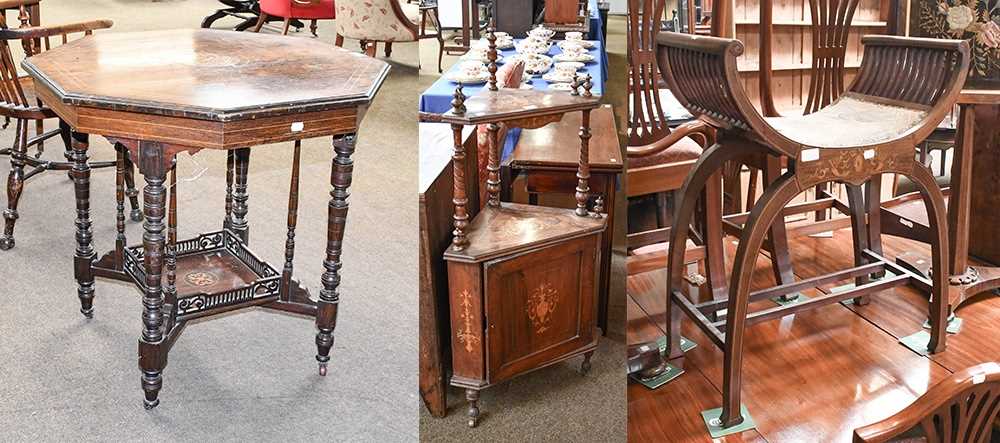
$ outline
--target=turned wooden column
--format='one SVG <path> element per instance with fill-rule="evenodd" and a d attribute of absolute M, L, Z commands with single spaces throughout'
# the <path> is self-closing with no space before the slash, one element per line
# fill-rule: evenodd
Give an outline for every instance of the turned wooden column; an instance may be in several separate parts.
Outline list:
<path fill-rule="evenodd" d="M 94 280 L 91 265 L 96 256 L 92 243 L 92 232 L 90 216 L 90 169 L 88 161 L 89 135 L 73 132 L 71 144 L 72 148 L 73 166 L 71 172 L 75 185 L 76 204 L 77 216 L 75 221 L 77 246 L 74 261 L 74 274 L 78 284 L 78 295 L 81 305 L 80 312 L 87 318 L 93 318 Z"/>
<path fill-rule="evenodd" d="M 165 366 L 167 348 L 164 338 L 164 326 L 162 274 L 164 265 L 165 245 L 165 225 L 164 221 L 166 196 L 165 179 L 171 161 L 162 143 L 140 141 L 138 147 L 138 159 L 140 171 L 147 182 L 143 192 L 143 205 L 145 218 L 143 239 L 145 278 L 145 289 L 142 300 L 143 308 L 142 319 L 143 327 L 138 344 L 139 366 L 142 372 L 141 384 L 145 394 L 144 407 L 149 410 L 159 405 L 158 394 L 162 385 L 162 370 Z"/>
<path fill-rule="evenodd" d="M 295 243 L 295 233 L 297 222 L 297 215 L 299 200 L 299 180 L 300 170 L 301 140 L 295 140 L 290 185 L 287 219 L 287 229 L 285 249 L 285 261 L 282 273 L 279 292 L 282 300 L 288 302 L 291 298 L 291 285 L 294 268 L 293 264 Z"/>
<path fill-rule="evenodd" d="M 340 271 L 342 267 L 341 257 L 344 233 L 349 205 L 348 200 L 353 171 L 353 161 L 351 157 L 355 150 L 356 134 L 334 136 L 333 144 L 336 155 L 332 163 L 331 178 L 332 189 L 328 217 L 328 231 L 327 256 L 323 263 L 325 271 L 322 275 L 322 289 L 319 296 L 316 323 L 319 330 L 316 337 L 316 342 L 318 350 L 316 358 L 319 363 L 319 373 L 324 377 L 327 373 L 327 365 L 330 359 L 329 354 L 334 342 L 334 335 L 339 299 Z"/>
<path fill-rule="evenodd" d="M 248 210 L 248 202 L 249 196 L 247 190 L 247 183 L 250 154 L 250 148 L 241 148 L 235 150 L 235 166 L 234 170 L 235 176 L 235 183 L 233 195 L 232 215 L 231 228 L 240 238 L 244 244 L 248 244 L 249 236 L 249 227 L 247 218 Z"/>

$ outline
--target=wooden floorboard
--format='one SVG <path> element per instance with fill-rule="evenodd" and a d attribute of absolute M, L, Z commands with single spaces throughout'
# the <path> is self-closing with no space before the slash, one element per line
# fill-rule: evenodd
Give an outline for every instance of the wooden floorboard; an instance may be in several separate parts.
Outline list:
<path fill-rule="evenodd" d="M 746 331 L 743 398 L 758 426 L 759 435 L 746 433 L 733 442 L 762 437 L 770 442 L 829 441 L 850 441 L 853 429 L 881 419 L 897 412 L 950 372 L 981 362 L 1000 359 L 1000 329 L 1000 298 L 987 299 L 958 311 L 965 323 L 961 334 L 949 337 L 948 350 L 928 360 L 898 344 L 898 337 L 916 332 L 926 317 L 927 299 L 914 289 L 901 287 L 876 295 L 867 307 L 847 307 L 836 304 L 755 325 Z M 652 392 L 634 382 L 629 385 L 629 438 L 636 441 L 706 441 L 710 439 L 701 422 L 700 411 L 721 405 L 722 353 L 685 318 L 683 333 L 700 344 L 678 363 L 688 371 L 678 379 Z M 665 270 L 658 270 L 630 276 L 628 283 L 629 303 L 629 342 L 646 341 L 665 330 Z M 792 241 L 792 259 L 799 279 L 853 266 L 850 230 L 840 230 L 831 238 L 799 238 Z M 767 259 L 761 258 L 753 279 L 755 289 L 774 285 Z M 890 256 L 919 244 L 885 236 L 885 250 Z M 727 241 L 727 257 L 734 255 L 733 242 Z M 770 303 L 766 301 L 754 304 L 763 307 Z"/>

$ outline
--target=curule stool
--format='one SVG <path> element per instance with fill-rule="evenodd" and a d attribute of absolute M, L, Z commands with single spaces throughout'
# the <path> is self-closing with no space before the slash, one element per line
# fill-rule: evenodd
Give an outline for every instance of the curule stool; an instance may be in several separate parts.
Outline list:
<path fill-rule="evenodd" d="M 930 308 L 931 335 L 924 351 L 944 351 L 948 288 L 947 273 L 935 273 L 932 280 L 904 269 L 870 250 L 863 212 L 853 216 L 855 267 L 750 293 L 751 274 L 767 230 L 780 215 L 791 215 L 786 205 L 801 192 L 827 182 L 851 184 L 851 207 L 861 207 L 860 185 L 885 173 L 903 174 L 917 183 L 928 211 L 933 239 L 933 269 L 947 269 L 948 248 L 945 202 L 930 170 L 915 160 L 914 147 L 929 134 L 951 108 L 965 80 L 969 62 L 969 47 L 965 41 L 875 36 L 864 37 L 865 51 L 860 73 L 844 94 L 824 109 L 804 116 L 764 118 L 755 109 L 742 86 L 735 59 L 744 52 L 741 41 L 662 32 L 658 37 L 658 62 L 663 76 L 680 101 L 690 112 L 718 129 L 718 141 L 703 154 L 683 185 L 681 201 L 676 207 L 668 260 L 667 303 L 671 356 L 679 356 L 680 309 L 724 352 L 723 408 L 702 413 L 714 437 L 752 427 L 752 419 L 741 412 L 740 393 L 744 328 L 748 326 L 811 308 L 860 297 L 908 283 L 932 293 Z M 768 186 L 748 217 L 735 257 L 727 300 L 695 304 L 682 295 L 683 247 L 694 206 L 710 176 L 721 169 L 725 162 L 755 156 L 789 156 L 789 170 Z M 748 312 L 748 303 L 847 279 L 855 279 L 855 288 L 823 295 L 797 304 Z M 706 315 L 726 306 L 727 318 L 712 322 Z M 893 272 L 884 278 L 871 279 L 886 270 Z"/>
<path fill-rule="evenodd" d="M 598 283 L 601 238 L 608 224 L 599 200 L 592 211 L 588 206 L 591 197 L 589 151 L 591 112 L 600 106 L 600 97 L 591 94 L 592 83 L 589 76 L 573 80 L 571 92 L 530 90 L 497 87 L 496 39 L 492 29 L 487 36 L 490 79 L 486 88 L 467 99 L 459 83 L 449 112 L 423 118 L 450 124 L 454 138 L 454 238 L 444 254 L 448 271 L 452 358 L 451 386 L 466 389 L 468 425 L 474 427 L 480 418 L 479 391 L 529 372 L 582 355 L 581 373 L 587 373 L 600 336 L 597 329 Z M 566 209 L 500 202 L 500 127 L 534 129 L 562 120 L 566 114 L 581 112 L 575 209 Z M 466 153 L 462 140 L 463 126 L 486 124 L 488 128 L 487 204 L 471 219 L 468 194 L 464 166 Z"/>

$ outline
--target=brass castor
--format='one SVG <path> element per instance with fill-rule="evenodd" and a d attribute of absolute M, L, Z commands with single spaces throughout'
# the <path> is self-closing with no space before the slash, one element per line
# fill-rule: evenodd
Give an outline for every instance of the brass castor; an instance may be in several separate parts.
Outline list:
<path fill-rule="evenodd" d="M 319 375 L 325 377 L 327 374 L 327 364 L 325 363 L 320 363 L 318 373 L 319 371 Z"/>
<path fill-rule="evenodd" d="M 581 365 L 580 371 L 582 375 L 587 375 L 592 367 L 591 362 L 591 358 L 593 354 L 593 351 L 584 354 L 584 359 Z"/>
<path fill-rule="evenodd" d="M 144 400 L 144 404 L 143 405 L 145 410 L 151 410 L 155 408 L 159 405 L 159 399 L 156 399 L 151 402 L 147 400 Z"/>
<path fill-rule="evenodd" d="M 466 389 L 466 397 L 469 404 L 467 413 L 468 419 L 467 423 L 470 428 L 476 427 L 480 415 L 480 411 L 478 407 L 479 391 L 471 389 Z"/>

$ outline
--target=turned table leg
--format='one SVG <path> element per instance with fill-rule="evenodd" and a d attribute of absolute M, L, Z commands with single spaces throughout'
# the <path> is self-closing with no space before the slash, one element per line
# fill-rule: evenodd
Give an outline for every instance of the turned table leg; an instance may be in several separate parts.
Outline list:
<path fill-rule="evenodd" d="M 77 217 L 75 222 L 77 246 L 74 261 L 74 274 L 78 284 L 78 295 L 81 305 L 80 312 L 87 318 L 93 318 L 94 278 L 92 270 L 92 263 L 96 256 L 92 243 L 92 233 L 90 215 L 90 169 L 88 162 L 89 135 L 73 132 L 71 142 L 72 150 L 73 166 L 70 173 L 75 183 L 75 190 Z"/>
<path fill-rule="evenodd" d="M 316 323 L 319 331 L 316 336 L 317 352 L 316 358 L 319 364 L 319 375 L 326 376 L 327 366 L 330 359 L 329 354 L 334 342 L 333 332 L 336 324 L 337 308 L 339 301 L 340 270 L 342 266 L 341 255 L 344 232 L 349 205 L 348 200 L 353 170 L 353 161 L 351 157 L 355 149 L 356 138 L 354 134 L 333 137 L 333 144 L 336 155 L 332 163 L 331 174 L 332 189 L 328 213 L 328 233 L 327 254 L 323 263 L 325 270 L 322 276 L 322 289 L 319 295 Z"/>
<path fill-rule="evenodd" d="M 165 182 L 170 160 L 163 145 L 153 142 L 139 142 L 139 168 L 146 181 L 143 196 L 143 205 L 145 218 L 143 240 L 146 287 L 142 300 L 143 308 L 142 320 L 143 328 L 138 344 L 139 366 L 142 372 L 141 384 L 145 393 L 144 406 L 147 410 L 159 405 L 158 394 L 162 385 L 162 372 L 167 359 L 167 350 L 164 333 L 164 326 L 162 274 L 164 263 L 165 241 L 165 226 L 164 221 L 166 193 Z"/>
<path fill-rule="evenodd" d="M 244 244 L 248 244 L 249 234 L 249 229 L 247 217 L 248 211 L 248 203 L 249 196 L 247 190 L 247 181 L 250 153 L 250 148 L 241 148 L 236 150 L 234 154 L 235 158 L 235 187 L 233 195 L 233 202 L 231 226 L 235 234 L 238 235 Z"/>

